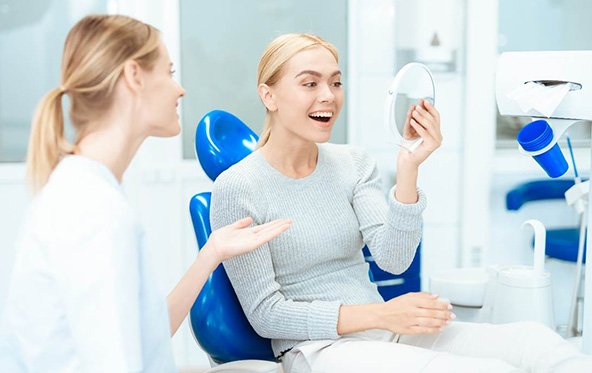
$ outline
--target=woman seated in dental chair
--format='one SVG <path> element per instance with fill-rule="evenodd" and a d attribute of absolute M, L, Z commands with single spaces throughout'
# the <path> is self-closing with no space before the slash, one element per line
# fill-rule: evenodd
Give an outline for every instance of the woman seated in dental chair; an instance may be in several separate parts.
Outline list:
<path fill-rule="evenodd" d="M 380 268 L 393 273 L 402 273 L 411 262 L 420 239 L 426 198 L 416 185 L 419 167 L 442 142 L 439 112 L 426 101 L 418 102 L 407 115 L 406 131 L 421 136 L 424 142 L 414 152 L 400 151 L 397 160 L 397 182 L 385 201 L 375 163 L 365 151 L 351 146 L 327 144 L 344 99 L 337 51 L 333 45 L 316 36 L 307 34 L 285 34 L 272 41 L 263 53 L 258 70 L 258 93 L 266 109 L 266 118 L 258 149 L 217 178 L 212 196 L 211 213 L 212 228 L 222 227 L 244 216 L 252 216 L 257 225 L 279 218 L 290 218 L 294 224 L 289 231 L 254 251 L 225 261 L 224 266 L 249 321 L 261 336 L 271 338 L 274 354 L 282 363 L 285 372 L 435 372 L 584 371 L 592 362 L 547 327 L 530 322 L 501 325 L 456 323 L 449 304 L 428 293 L 411 293 L 384 302 L 370 280 L 361 250 L 366 243 Z"/>

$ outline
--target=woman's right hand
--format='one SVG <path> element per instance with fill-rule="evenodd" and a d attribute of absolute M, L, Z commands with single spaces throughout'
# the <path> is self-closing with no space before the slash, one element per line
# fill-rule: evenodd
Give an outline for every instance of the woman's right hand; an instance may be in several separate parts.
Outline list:
<path fill-rule="evenodd" d="M 393 333 L 404 334 L 418 334 L 433 333 L 441 331 L 450 321 L 456 317 L 451 311 L 452 307 L 449 303 L 438 298 L 438 296 L 425 292 L 419 292 L 417 293 L 408 293 L 390 300 L 382 304 L 379 310 L 379 320 L 380 328 L 392 331 Z"/>
<path fill-rule="evenodd" d="M 247 217 L 229 225 L 223 227 L 212 232 L 204 248 L 220 263 L 232 257 L 252 251 L 274 238 L 289 228 L 292 224 L 292 220 L 275 220 L 261 225 L 250 227 L 254 219 Z"/>
<path fill-rule="evenodd" d="M 397 161 L 397 167 L 408 166 L 417 168 L 422 163 L 442 144 L 443 137 L 441 132 L 440 115 L 439 111 L 425 99 L 420 99 L 417 105 L 412 105 L 407 113 L 403 131 L 403 137 L 408 140 L 417 139 L 421 137 L 423 141 L 419 147 L 414 151 L 400 151 Z"/>

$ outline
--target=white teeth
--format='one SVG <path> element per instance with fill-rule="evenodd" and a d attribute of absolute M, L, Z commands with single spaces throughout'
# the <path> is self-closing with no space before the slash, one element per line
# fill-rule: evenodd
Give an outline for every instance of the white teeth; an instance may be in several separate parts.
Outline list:
<path fill-rule="evenodd" d="M 316 113 L 311 113 L 310 116 L 317 117 L 332 117 L 333 113 L 331 112 L 314 112 Z"/>

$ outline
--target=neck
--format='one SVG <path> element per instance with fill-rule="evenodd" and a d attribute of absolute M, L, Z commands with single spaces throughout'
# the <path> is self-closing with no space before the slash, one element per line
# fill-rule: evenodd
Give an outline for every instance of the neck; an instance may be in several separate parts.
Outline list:
<path fill-rule="evenodd" d="M 274 131 L 265 145 L 261 149 L 261 153 L 268 163 L 283 174 L 290 177 L 299 178 L 307 176 L 315 170 L 318 158 L 318 148 L 316 143 L 299 138 L 292 134 L 282 133 L 279 131 Z"/>
<path fill-rule="evenodd" d="M 109 168 L 119 182 L 121 182 L 124 173 L 145 137 L 135 136 L 124 129 L 132 128 L 130 124 L 114 121 L 101 123 L 96 122 L 88 124 L 88 128 L 94 128 L 98 129 L 84 135 L 77 145 L 75 153 L 97 161 Z"/>

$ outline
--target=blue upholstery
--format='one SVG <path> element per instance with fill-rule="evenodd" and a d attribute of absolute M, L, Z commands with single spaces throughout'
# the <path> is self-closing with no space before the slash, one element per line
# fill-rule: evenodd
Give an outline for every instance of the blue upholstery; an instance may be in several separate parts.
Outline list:
<path fill-rule="evenodd" d="M 190 313 L 191 327 L 197 341 L 216 363 L 222 363 L 239 360 L 254 359 L 275 361 L 270 340 L 260 337 L 252 328 L 245 315 L 222 265 L 220 265 L 209 277 L 193 306 Z M 195 140 L 196 154 L 204 171 L 213 181 L 222 172 L 252 152 L 259 138 L 242 121 L 230 113 L 220 110 L 215 110 L 206 114 L 197 125 Z M 190 202 L 190 213 L 199 248 L 204 246 L 211 232 L 209 216 L 210 200 L 210 192 L 195 195 Z"/>
<path fill-rule="evenodd" d="M 521 184 L 509 191 L 506 195 L 506 208 L 511 211 L 517 211 L 526 203 L 543 200 L 564 199 L 564 195 L 567 190 L 574 185 L 574 180 L 559 179 L 555 180 L 539 180 L 528 182 Z M 567 228 L 548 229 L 547 232 L 545 252 L 547 256 L 558 259 L 575 262 L 577 258 L 579 235 L 579 227 Z M 586 256 L 584 250 L 584 263 Z"/>
<path fill-rule="evenodd" d="M 197 341 L 216 363 L 222 363 L 239 360 L 254 359 L 275 361 L 271 348 L 270 340 L 261 337 L 253 330 L 244 313 L 223 267 L 219 265 L 217 269 L 210 275 L 198 297 L 191 309 L 190 314 L 191 327 Z M 196 194 L 190 201 L 190 211 L 197 240 L 200 249 L 204 246 L 211 231 L 209 220 L 210 192 Z"/>
<path fill-rule="evenodd" d="M 196 340 L 217 364 L 239 360 L 254 359 L 275 361 L 270 340 L 259 336 L 250 325 L 245 315 L 222 265 L 220 265 L 209 277 L 190 311 L 190 324 Z M 257 135 L 252 131 L 240 119 L 225 111 L 215 110 L 206 114 L 197 125 L 195 139 L 196 154 L 203 169 L 213 181 L 225 170 L 248 155 L 255 149 L 258 139 Z M 395 279 L 405 286 L 378 286 L 383 298 L 388 299 L 407 292 L 419 290 L 419 254 L 417 254 L 409 270 L 402 275 L 396 276 L 381 271 L 371 259 L 370 253 L 365 251 L 366 259 L 370 264 L 370 275 L 375 274 L 380 281 Z M 197 194 L 190 200 L 190 213 L 199 248 L 204 246 L 211 232 L 209 216 L 210 192 Z"/>
<path fill-rule="evenodd" d="M 573 180 L 557 179 L 555 180 L 540 180 L 528 182 L 518 185 L 506 194 L 506 208 L 510 211 L 518 211 L 525 203 L 542 200 L 557 199 L 563 199 L 566 191 L 575 184 Z"/>
<path fill-rule="evenodd" d="M 564 228 L 562 229 L 551 229 L 547 232 L 546 243 L 546 255 L 550 257 L 566 261 L 576 262 L 578 249 L 579 237 L 579 228 Z M 583 263 L 586 263 L 586 247 L 584 245 Z M 586 238 L 585 240 L 585 244 L 586 246 Z"/>
<path fill-rule="evenodd" d="M 377 286 L 379 292 L 383 299 L 387 301 L 393 298 L 407 293 L 420 291 L 421 286 L 420 275 L 421 249 L 421 243 L 417 249 L 415 257 L 407 270 L 403 273 L 399 275 L 394 275 L 379 268 L 372 257 L 368 248 L 364 246 L 363 251 L 365 259 L 369 264 L 369 272 L 370 278 Z"/>
<path fill-rule="evenodd" d="M 249 127 L 238 118 L 230 113 L 220 110 L 213 110 L 205 115 L 200 121 L 196 129 L 195 140 L 195 148 L 197 157 L 201 165 L 205 172 L 211 180 L 215 180 L 219 174 L 242 159 L 249 154 L 256 148 L 258 137 Z"/>

